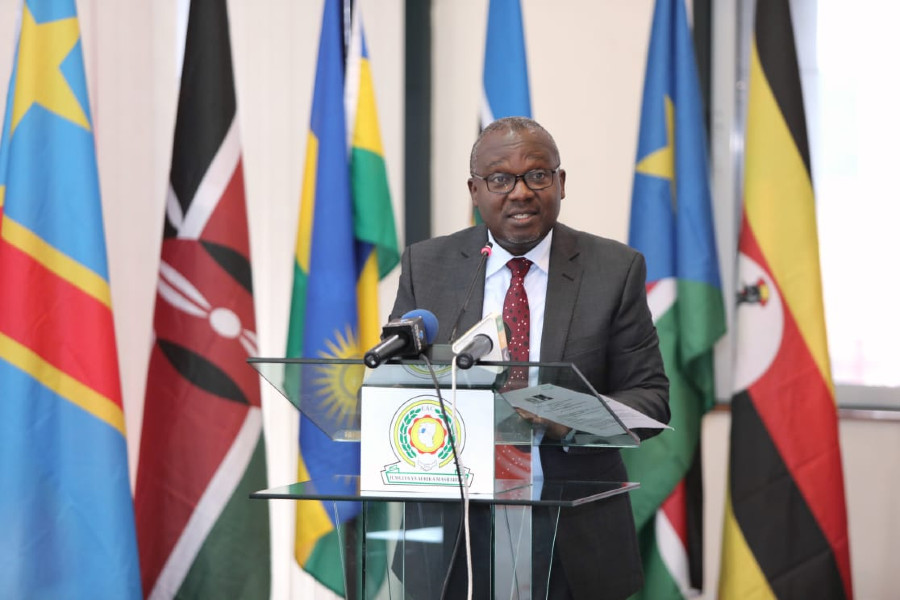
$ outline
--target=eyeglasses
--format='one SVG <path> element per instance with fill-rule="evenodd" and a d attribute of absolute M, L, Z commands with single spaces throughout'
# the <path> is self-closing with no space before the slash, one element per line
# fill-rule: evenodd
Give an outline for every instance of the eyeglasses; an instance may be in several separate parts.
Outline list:
<path fill-rule="evenodd" d="M 472 177 L 485 181 L 488 190 L 493 193 L 504 194 L 511 192 L 515 187 L 519 179 L 522 179 L 526 186 L 533 191 L 537 191 L 545 189 L 551 186 L 553 182 L 553 175 L 559 170 L 559 166 L 555 169 L 535 169 L 520 175 L 516 175 L 507 173 L 494 173 L 486 177 L 471 172 Z"/>

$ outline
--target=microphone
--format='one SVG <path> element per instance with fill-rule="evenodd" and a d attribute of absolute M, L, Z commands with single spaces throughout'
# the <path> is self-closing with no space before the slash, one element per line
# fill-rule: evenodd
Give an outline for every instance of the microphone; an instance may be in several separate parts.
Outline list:
<path fill-rule="evenodd" d="M 507 337 L 502 317 L 496 313 L 491 313 L 464 334 L 460 338 L 451 348 L 456 356 L 456 364 L 461 369 L 469 369 L 477 362 L 482 359 L 494 361 L 505 361 L 509 359 L 509 354 L 507 346 Z"/>
<path fill-rule="evenodd" d="M 389 359 L 396 357 L 418 357 L 434 339 L 438 330 L 438 321 L 434 314 L 424 309 L 417 309 L 404 314 L 401 318 L 390 321 L 382 328 L 381 342 L 364 354 L 364 363 L 369 367 L 374 369 Z"/>
<path fill-rule="evenodd" d="M 479 275 L 492 252 L 493 242 L 487 241 L 480 251 L 482 255 L 477 268 L 469 285 L 466 295 L 452 327 L 449 338 L 450 343 L 453 343 L 456 333 L 465 312 Z"/>
<path fill-rule="evenodd" d="M 478 334 L 456 355 L 456 360 L 457 366 L 461 369 L 469 369 L 479 360 L 493 349 L 494 343 L 488 335 L 484 334 Z"/>

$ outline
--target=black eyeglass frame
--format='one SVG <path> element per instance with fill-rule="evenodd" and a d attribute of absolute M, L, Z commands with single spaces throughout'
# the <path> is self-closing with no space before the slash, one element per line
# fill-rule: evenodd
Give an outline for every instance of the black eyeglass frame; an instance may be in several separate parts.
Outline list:
<path fill-rule="evenodd" d="M 498 194 L 507 194 L 513 191 L 517 184 L 519 179 L 522 179 L 528 189 L 535 191 L 540 191 L 549 188 L 553 183 L 554 177 L 560 169 L 560 166 L 553 169 L 544 169 L 542 168 L 530 170 L 522 174 L 515 175 L 511 173 L 493 173 L 486 177 L 470 172 L 471 177 L 485 181 L 488 191 Z M 490 178 L 497 175 L 506 175 L 514 178 L 508 189 L 501 191 L 491 189 L 492 182 Z M 536 188 L 531 185 L 526 177 L 534 172 L 548 172 L 550 175 L 547 185 Z"/>

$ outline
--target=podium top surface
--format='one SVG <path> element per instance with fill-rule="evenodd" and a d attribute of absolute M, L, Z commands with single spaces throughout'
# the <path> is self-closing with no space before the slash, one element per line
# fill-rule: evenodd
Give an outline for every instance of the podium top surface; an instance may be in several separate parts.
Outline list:
<path fill-rule="evenodd" d="M 610 406 L 611 401 L 598 394 L 572 363 L 484 362 L 465 370 L 452 369 L 452 357 L 447 359 L 391 361 L 371 370 L 360 359 L 313 359 L 251 358 L 247 361 L 271 385 L 334 441 L 359 441 L 361 420 L 360 391 L 365 387 L 397 389 L 399 393 L 423 393 L 437 395 L 449 403 L 455 385 L 455 390 L 481 390 L 488 402 L 494 400 L 495 438 L 497 444 L 531 445 L 534 440 L 543 440 L 544 444 L 593 447 L 634 447 L 639 445 L 639 438 L 623 424 L 622 418 Z M 510 389 L 506 383 L 512 369 L 528 369 L 528 388 Z M 548 431 L 568 432 L 563 438 L 543 433 Z M 540 436 L 533 435 L 538 428 L 543 430 Z"/>
<path fill-rule="evenodd" d="M 639 483 L 631 482 L 544 481 L 531 484 L 518 480 L 496 479 L 494 493 L 489 496 L 470 497 L 472 503 L 499 505 L 573 507 L 601 500 L 631 491 L 639 487 Z M 440 498 L 414 492 L 378 493 L 358 493 L 358 476 L 336 476 L 329 479 L 303 482 L 256 492 L 249 496 L 254 499 L 281 499 L 304 500 L 404 502 L 430 502 L 449 503 L 460 502 L 460 498 Z"/>

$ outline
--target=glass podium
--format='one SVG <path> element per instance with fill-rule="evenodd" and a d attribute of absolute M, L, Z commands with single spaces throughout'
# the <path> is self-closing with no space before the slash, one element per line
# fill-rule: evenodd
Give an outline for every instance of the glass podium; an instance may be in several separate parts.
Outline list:
<path fill-rule="evenodd" d="M 301 413 L 301 427 L 314 426 L 324 441 L 349 443 L 340 451 L 362 454 L 360 461 L 351 461 L 357 472 L 338 472 L 309 463 L 310 480 L 250 494 L 253 499 L 317 502 L 337 534 L 333 555 L 339 562 L 347 599 L 408 598 L 419 600 L 465 597 L 470 572 L 476 598 L 545 598 L 550 575 L 559 511 L 605 500 L 637 488 L 637 482 L 555 481 L 550 473 L 535 477 L 533 466 L 541 445 L 560 446 L 567 452 L 591 452 L 590 448 L 637 447 L 640 439 L 626 427 L 610 402 L 597 394 L 578 370 L 570 363 L 480 363 L 467 370 L 454 369 L 448 353 L 446 359 L 390 361 L 373 370 L 354 359 L 291 359 L 251 358 L 248 362 Z M 528 386 L 515 388 L 506 382 L 513 371 L 527 369 Z M 461 463 L 453 462 L 450 440 L 455 440 Z M 466 566 L 467 547 L 471 548 L 471 570 Z"/>

